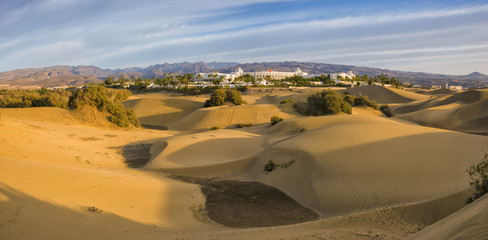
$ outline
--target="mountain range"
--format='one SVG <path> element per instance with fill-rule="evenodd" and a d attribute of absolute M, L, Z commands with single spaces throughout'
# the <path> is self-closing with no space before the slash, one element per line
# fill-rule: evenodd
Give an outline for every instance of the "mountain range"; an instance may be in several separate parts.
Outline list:
<path fill-rule="evenodd" d="M 179 63 L 168 63 L 152 65 L 146 68 L 134 67 L 119 69 L 104 69 L 94 66 L 54 66 L 42 68 L 31 68 L 14 70 L 0 73 L 0 88 L 11 88 L 9 89 L 24 88 L 57 87 L 81 85 L 92 82 L 97 83 L 101 82 L 108 77 L 146 77 L 151 78 L 155 76 L 157 77 L 170 72 L 176 74 L 206 72 L 212 72 L 214 71 L 228 73 L 234 71 L 239 67 L 246 71 L 262 71 L 270 69 L 277 71 L 294 71 L 298 67 L 304 72 L 315 74 L 341 72 L 351 71 L 355 74 L 374 76 L 385 74 L 402 82 L 426 86 L 439 85 L 460 85 L 466 88 L 484 87 L 488 85 L 488 76 L 477 72 L 466 75 L 454 75 L 436 74 L 417 72 L 412 72 L 346 65 L 329 64 L 308 62 L 302 62 L 287 61 L 283 62 L 272 62 L 250 63 L 241 64 L 234 62 L 212 62 L 208 63 L 202 62 L 191 63 L 187 62 Z"/>

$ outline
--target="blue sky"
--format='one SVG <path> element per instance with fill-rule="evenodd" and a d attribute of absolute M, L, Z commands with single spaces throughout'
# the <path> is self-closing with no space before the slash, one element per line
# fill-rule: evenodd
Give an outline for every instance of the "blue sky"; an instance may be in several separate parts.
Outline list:
<path fill-rule="evenodd" d="M 214 0 L 150 0 L 144 1 L 122 0 L 0 0 L 0 72 L 22 68 L 58 65 L 94 65 L 104 68 L 120 68 L 133 66 L 146 67 L 153 64 L 178 62 L 217 61 L 254 62 L 277 61 L 301 61 L 376 67 L 398 70 L 453 74 L 466 74 L 476 71 L 488 74 L 488 1 L 430 0 L 389 1 L 383 0 L 321 0 L 280 1 L 276 0 L 242 0 L 238 1 Z"/>

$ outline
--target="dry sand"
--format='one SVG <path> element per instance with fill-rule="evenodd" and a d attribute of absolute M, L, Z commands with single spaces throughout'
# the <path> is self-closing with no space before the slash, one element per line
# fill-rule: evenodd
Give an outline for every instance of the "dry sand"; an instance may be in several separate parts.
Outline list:
<path fill-rule="evenodd" d="M 442 128 L 452 130 L 471 133 L 484 134 L 488 134 L 488 112 L 485 110 L 488 109 L 488 89 L 480 90 L 468 90 L 450 95 L 432 98 L 423 101 L 419 101 L 404 105 L 397 106 L 392 109 L 397 118 L 417 123 L 422 125 Z"/>
<path fill-rule="evenodd" d="M 398 116 L 389 120 L 370 108 L 353 108 L 353 115 L 303 117 L 294 112 L 291 104 L 278 104 L 283 99 L 302 100 L 319 89 L 255 91 L 243 97 L 249 104 L 235 107 L 227 106 L 203 109 L 204 96 L 191 97 L 168 93 L 136 95 L 126 102 L 148 128 L 125 130 L 101 123 L 99 118 L 81 118 L 66 110 L 53 108 L 0 109 L 0 239 L 399 239 L 407 237 L 414 239 L 441 239 L 456 238 L 483 239 L 486 235 L 486 197 L 464 207 L 470 193 L 466 168 L 478 161 L 488 149 L 488 137 L 422 126 L 408 122 L 422 123 L 422 118 L 437 123 L 448 124 L 446 119 L 456 116 L 455 127 L 468 126 L 480 131 L 486 96 L 484 91 L 432 98 L 402 90 L 370 86 L 346 90 L 354 94 L 363 94 L 381 103 L 400 104 L 393 109 Z M 286 120 L 271 127 L 268 120 L 275 114 Z M 235 128 L 238 123 L 253 123 L 251 127 Z M 271 161 L 276 167 L 264 170 Z M 210 131 L 215 125 L 223 129 Z"/>

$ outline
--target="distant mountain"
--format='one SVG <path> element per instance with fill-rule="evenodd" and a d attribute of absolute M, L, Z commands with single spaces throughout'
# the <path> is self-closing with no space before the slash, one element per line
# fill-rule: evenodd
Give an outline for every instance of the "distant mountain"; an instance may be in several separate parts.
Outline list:
<path fill-rule="evenodd" d="M 207 63 L 201 62 L 191 63 L 187 62 L 170 64 L 168 63 L 152 65 L 145 68 L 135 67 L 120 69 L 104 69 L 94 66 L 54 66 L 43 68 L 33 68 L 16 70 L 0 73 L 0 88 L 29 88 L 52 87 L 82 85 L 90 82 L 99 83 L 109 76 L 116 77 L 157 77 L 170 72 L 175 74 L 205 72 L 210 72 L 214 71 L 230 73 L 240 67 L 245 71 L 264 71 L 270 69 L 277 71 L 294 71 L 298 68 L 305 72 L 315 74 L 352 71 L 356 74 L 374 76 L 382 74 L 386 74 L 391 77 L 395 77 L 402 82 L 422 85 L 426 86 L 437 85 L 461 85 L 468 88 L 488 86 L 488 76 L 477 72 L 466 75 L 448 75 L 400 71 L 384 69 L 365 67 L 307 62 L 300 62 L 286 61 L 284 62 L 273 62 L 251 63 L 240 64 L 235 62 L 215 62 Z"/>
<path fill-rule="evenodd" d="M 182 63 L 176 63 L 170 64 L 168 63 L 153 65 L 146 68 L 134 67 L 119 69 L 104 69 L 94 66 L 54 66 L 42 68 L 35 68 L 21 69 L 0 73 L 0 88 L 26 88 L 57 87 L 83 85 L 91 82 L 95 83 L 99 83 L 108 77 L 124 77 L 128 78 L 133 77 L 150 77 L 159 76 L 171 72 L 176 74 L 200 72 L 209 72 L 216 68 L 228 68 L 237 64 L 232 62 L 219 62 L 203 63 L 205 62 L 191 63 L 186 62 Z"/>
<path fill-rule="evenodd" d="M 306 62 L 264 62 L 262 63 L 253 63 L 239 64 L 227 69 L 222 69 L 222 71 L 231 72 L 240 67 L 245 71 L 264 71 L 270 69 L 277 71 L 294 71 L 298 67 L 304 72 L 315 74 L 341 72 L 346 72 L 350 70 L 355 74 L 363 75 L 366 74 L 370 76 L 377 76 L 382 74 L 386 74 L 390 77 L 394 77 L 398 80 L 404 83 L 418 84 L 425 86 L 440 85 L 444 86 L 446 83 L 450 85 L 460 85 L 467 88 L 480 87 L 488 86 L 488 76 L 477 72 L 466 75 L 450 75 L 400 71 L 376 68 L 354 66 Z"/>

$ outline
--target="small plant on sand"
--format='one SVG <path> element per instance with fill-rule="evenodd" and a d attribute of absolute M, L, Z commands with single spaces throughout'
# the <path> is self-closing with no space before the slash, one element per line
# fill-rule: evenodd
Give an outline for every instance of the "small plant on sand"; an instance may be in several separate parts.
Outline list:
<path fill-rule="evenodd" d="M 102 213 L 103 211 L 103 210 L 94 206 L 89 206 L 88 209 L 89 212 L 98 213 Z"/>
<path fill-rule="evenodd" d="M 388 105 L 382 105 L 380 108 L 381 112 L 386 116 L 388 117 L 392 117 L 393 115 Z"/>
<path fill-rule="evenodd" d="M 292 99 L 285 99 L 281 101 L 280 104 L 285 104 L 292 103 L 296 102 Z"/>
<path fill-rule="evenodd" d="M 212 130 L 218 130 L 221 128 L 219 127 L 215 126 L 210 129 L 210 130 L 214 131 Z"/>
<path fill-rule="evenodd" d="M 279 164 L 276 163 L 272 160 L 268 160 L 268 163 L 264 166 L 264 170 L 266 174 L 267 174 L 277 169 L 278 168 L 287 168 L 292 165 L 295 161 L 296 160 L 291 160 L 291 161 Z"/>
<path fill-rule="evenodd" d="M 253 124 L 252 123 L 248 123 L 244 124 L 240 123 L 241 124 L 237 124 L 237 128 L 251 127 Z"/>
<path fill-rule="evenodd" d="M 270 120 L 271 122 L 271 126 L 273 126 L 278 123 L 284 120 L 283 118 L 276 116 L 272 116 Z"/>
<path fill-rule="evenodd" d="M 274 160 L 268 160 L 268 162 L 264 167 L 264 169 L 265 173 L 269 173 L 273 171 L 277 168 L 278 168 L 279 165 L 276 164 L 272 161 Z"/>
<path fill-rule="evenodd" d="M 292 165 L 295 161 L 296 160 L 291 160 L 291 161 L 284 163 L 283 163 L 279 165 L 281 169 L 282 168 L 286 168 Z"/>
<path fill-rule="evenodd" d="M 308 129 L 304 128 L 301 128 L 299 131 L 300 133 L 306 131 Z"/>
<path fill-rule="evenodd" d="M 485 194 L 488 193 L 488 154 L 485 153 L 483 160 L 477 164 L 474 165 L 467 169 L 467 171 L 471 180 L 470 182 L 470 186 L 472 186 L 475 190 L 475 192 L 472 197 L 470 197 L 466 202 L 471 203 Z"/>

